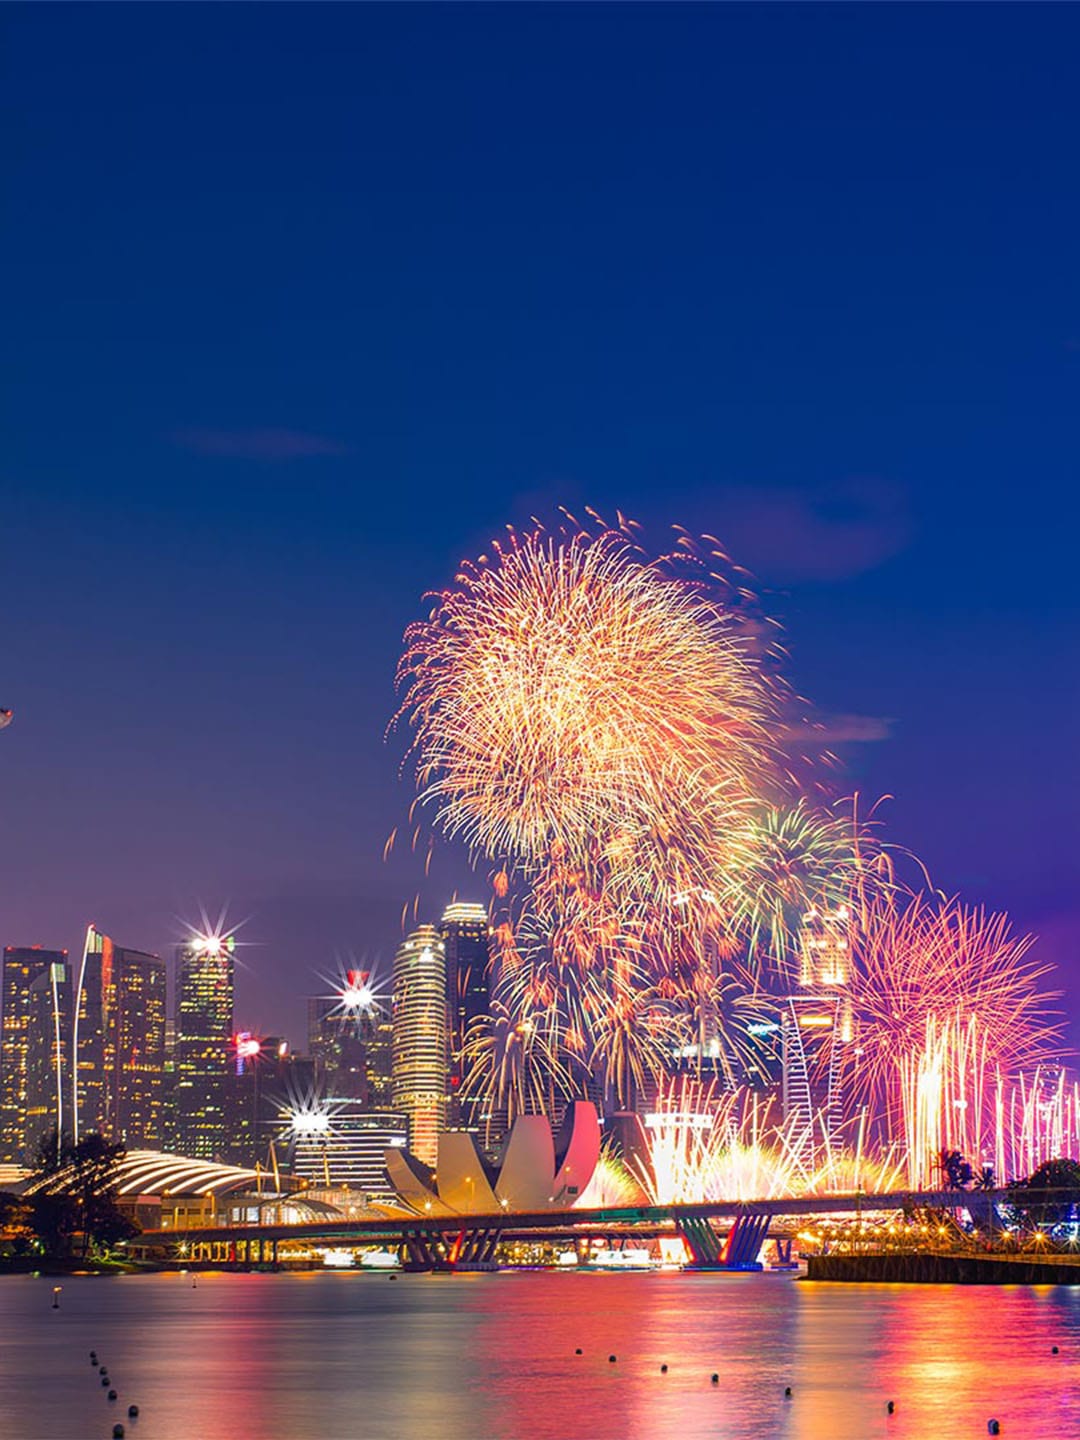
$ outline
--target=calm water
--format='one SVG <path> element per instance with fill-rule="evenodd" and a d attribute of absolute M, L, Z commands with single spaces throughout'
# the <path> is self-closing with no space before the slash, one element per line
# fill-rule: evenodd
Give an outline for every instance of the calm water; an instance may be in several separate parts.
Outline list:
<path fill-rule="evenodd" d="M 789 1276 L 508 1274 L 452 1276 L 318 1275 L 203 1275 L 196 1285 L 181 1275 L 64 1279 L 61 1310 L 51 1311 L 52 1279 L 0 1277 L 0 1436 L 38 1440 L 107 1440 L 117 1419 L 141 1440 L 426 1440 L 636 1440 L 790 1436 L 790 1440 L 925 1440 L 987 1435 L 986 1419 L 998 1416 L 1006 1440 L 1080 1437 L 1080 1290 L 1057 1288 L 854 1287 L 797 1282 Z M 87 1356 L 93 1347 L 107 1365 L 121 1399 L 110 1405 Z M 131 1400 L 142 1409 L 136 1422 L 125 1417 Z"/>

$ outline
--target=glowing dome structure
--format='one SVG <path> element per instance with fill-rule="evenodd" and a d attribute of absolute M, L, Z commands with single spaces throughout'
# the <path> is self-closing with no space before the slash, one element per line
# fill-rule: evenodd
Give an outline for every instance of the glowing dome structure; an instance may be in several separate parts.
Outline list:
<path fill-rule="evenodd" d="M 268 1191 L 273 1189 L 292 1190 L 304 1183 L 294 1177 L 279 1174 L 276 1178 L 266 1172 L 153 1151 L 130 1150 L 117 1164 L 110 1176 L 110 1184 L 119 1198 L 141 1195 L 221 1196 L 231 1193 L 253 1191 L 264 1185 Z M 62 1193 L 71 1181 L 74 1168 L 69 1167 L 45 1176 L 27 1187 L 26 1193 Z"/>
<path fill-rule="evenodd" d="M 439 1134 L 437 1167 L 433 1170 L 406 1149 L 387 1149 L 385 1157 L 388 1174 L 402 1204 L 421 1215 L 432 1216 L 561 1210 L 570 1208 L 587 1187 L 600 1156 L 600 1128 L 596 1108 L 591 1102 L 572 1102 L 557 1137 L 545 1116 L 525 1115 L 515 1120 L 499 1164 L 492 1164 L 482 1156 L 473 1134 L 455 1131 Z"/>

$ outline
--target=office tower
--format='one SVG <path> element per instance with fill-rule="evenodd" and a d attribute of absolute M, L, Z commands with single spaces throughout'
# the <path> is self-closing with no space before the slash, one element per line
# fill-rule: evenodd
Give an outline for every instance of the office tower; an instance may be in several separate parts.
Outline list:
<path fill-rule="evenodd" d="M 313 1066 L 307 1057 L 293 1055 L 286 1040 L 281 1037 L 261 1037 L 243 1030 L 233 1037 L 233 1063 L 228 1085 L 228 1133 L 224 1156 L 227 1163 L 251 1168 L 267 1162 L 270 1144 L 280 1132 L 281 1116 L 295 1090 L 308 1094 L 313 1086 Z"/>
<path fill-rule="evenodd" d="M 435 1165 L 439 1135 L 446 1125 L 448 1064 L 445 947 L 438 929 L 424 924 L 409 934 L 396 953 L 393 968 L 392 1032 L 392 1080 L 393 1112 L 406 1115 L 409 1129 L 409 1146 L 415 1156 L 427 1165 Z"/>
<path fill-rule="evenodd" d="M 480 1130 L 484 1107 L 479 1098 L 468 1091 L 472 1067 L 465 1051 L 473 1023 L 490 1014 L 490 927 L 486 907 L 475 903 L 455 902 L 443 912 L 440 929 L 445 949 L 449 1060 L 448 1122 L 451 1128 Z"/>
<path fill-rule="evenodd" d="M 116 1017 L 117 1036 L 113 1094 L 113 1138 L 132 1148 L 161 1149 L 165 1136 L 165 1026 L 167 1006 L 167 972 L 164 960 L 153 954 L 118 946 L 114 953 L 117 994 Z"/>
<path fill-rule="evenodd" d="M 345 1187 L 363 1192 L 370 1201 L 394 1204 L 398 1199 L 387 1174 L 384 1152 L 389 1148 L 404 1148 L 407 1140 L 407 1121 L 404 1115 L 370 1111 L 358 1100 L 338 1100 L 314 1105 L 284 1118 L 286 1147 L 283 1163 L 290 1173 L 308 1180 L 313 1187 Z"/>
<path fill-rule="evenodd" d="M 115 1036 L 113 1028 L 113 945 L 110 938 L 98 932 L 91 924 L 87 930 L 77 983 L 77 998 L 73 1032 L 73 1046 L 75 1059 L 73 1109 L 75 1139 L 92 1132 L 109 1133 L 109 1111 L 108 1078 L 114 1066 Z"/>
<path fill-rule="evenodd" d="M 317 1065 L 320 1089 L 325 1093 L 343 1099 L 367 1100 L 367 1083 L 364 1036 L 364 1016 L 351 1013 L 343 1006 L 339 996 L 309 998 L 308 1010 L 308 1050 Z"/>
<path fill-rule="evenodd" d="M 852 1008 L 848 985 L 850 977 L 850 913 L 845 905 L 833 910 L 811 910 L 805 917 L 800 936 L 800 988 L 780 1002 L 781 1028 L 783 1114 L 795 1152 L 806 1160 L 835 1140 L 842 1118 L 843 1047 L 852 1040 Z"/>
<path fill-rule="evenodd" d="M 391 1008 L 388 1002 L 372 1014 L 367 1024 L 364 1059 L 367 1091 L 366 1102 L 370 1110 L 388 1114 L 392 1108 L 393 1082 L 393 1029 Z"/>
<path fill-rule="evenodd" d="M 174 1142 L 178 1152 L 201 1160 L 221 1157 L 228 1145 L 230 1067 L 235 1058 L 232 1048 L 234 994 L 234 938 L 214 936 L 196 936 L 176 950 L 176 1030 L 173 1102 L 174 1110 Z"/>
<path fill-rule="evenodd" d="M 165 963 L 156 955 L 118 946 L 91 925 L 88 929 L 78 978 L 73 1033 L 74 1072 L 72 1105 L 75 1138 L 97 1131 L 132 1148 L 159 1148 L 164 1140 L 164 1084 L 167 981 Z"/>
<path fill-rule="evenodd" d="M 7 946 L 3 950 L 2 991 L 2 1014 L 0 1018 L 0 1161 L 21 1164 L 26 1160 L 26 1104 L 29 1024 L 31 999 L 30 988 L 39 977 L 48 973 L 52 964 L 66 964 L 66 950 L 46 950 L 39 946 L 23 947 Z"/>
<path fill-rule="evenodd" d="M 57 1151 L 72 1138 L 72 1118 L 65 1101 L 70 1081 L 72 1050 L 71 1044 L 73 1003 L 71 977 L 67 960 L 54 960 L 29 986 L 26 1036 L 27 1042 L 24 1152 L 26 1163 L 33 1164 L 46 1137 L 55 1131 Z"/>
<path fill-rule="evenodd" d="M 389 1110 L 391 1103 L 392 1067 L 392 1025 L 390 1005 L 376 993 L 371 970 L 350 969 L 345 972 L 335 993 L 329 996 L 311 997 L 308 1004 L 308 1049 L 318 1065 L 320 1092 L 339 1098 L 361 1100 L 369 1110 Z"/>

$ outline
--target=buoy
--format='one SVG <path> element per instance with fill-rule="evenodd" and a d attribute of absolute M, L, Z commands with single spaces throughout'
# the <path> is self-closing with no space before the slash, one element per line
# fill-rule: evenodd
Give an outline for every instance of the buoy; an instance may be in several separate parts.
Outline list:
<path fill-rule="evenodd" d="M 107 1368 L 104 1364 L 99 1367 L 99 1374 L 103 1375 L 107 1374 Z"/>
<path fill-rule="evenodd" d="M 609 1357 L 609 1363 L 616 1363 L 617 1358 L 615 1354 L 611 1354 Z"/>
<path fill-rule="evenodd" d="M 1055 1355 L 1059 1353 L 1059 1348 L 1057 1345 L 1053 1345 L 1051 1353 Z"/>
<path fill-rule="evenodd" d="M 128 1410 L 128 1416 L 131 1418 L 136 1418 L 139 1413 L 139 1407 L 135 1404 L 130 1404 Z"/>
<path fill-rule="evenodd" d="M 101 1384 L 103 1388 L 108 1387 L 110 1383 L 108 1376 L 101 1376 Z"/>
<path fill-rule="evenodd" d="M 713 1373 L 711 1377 L 711 1383 L 715 1384 L 719 1384 L 719 1377 L 718 1373 Z"/>
<path fill-rule="evenodd" d="M 665 1374 L 668 1373 L 668 1366 L 665 1362 L 660 1368 L 661 1373 Z"/>
<path fill-rule="evenodd" d="M 787 1398 L 792 1397 L 792 1386 L 787 1386 L 784 1393 Z"/>
<path fill-rule="evenodd" d="M 575 1355 L 582 1355 L 583 1351 L 581 1347 L 577 1347 L 575 1351 Z"/>
<path fill-rule="evenodd" d="M 893 1414 L 895 1410 L 895 1403 L 892 1399 L 887 1402 L 887 1410 L 889 1414 Z"/>
<path fill-rule="evenodd" d="M 112 1433 L 114 1440 L 122 1440 L 125 1434 L 125 1430 L 122 1423 L 118 1423 L 114 1425 Z"/>
<path fill-rule="evenodd" d="M 987 1423 L 988 1432 L 993 1435 L 998 1435 L 1000 1432 L 1000 1422 L 995 1418 L 991 1418 Z"/>
<path fill-rule="evenodd" d="M 117 1393 L 115 1389 L 110 1389 L 108 1393 L 108 1399 L 112 1401 L 117 1399 Z"/>

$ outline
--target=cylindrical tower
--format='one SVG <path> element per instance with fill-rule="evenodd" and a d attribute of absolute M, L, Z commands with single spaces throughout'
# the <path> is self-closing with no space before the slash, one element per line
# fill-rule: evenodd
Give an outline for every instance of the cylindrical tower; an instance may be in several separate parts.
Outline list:
<path fill-rule="evenodd" d="M 394 1111 L 408 1117 L 410 1149 L 419 1160 L 433 1167 L 436 1163 L 439 1133 L 446 1127 L 448 1076 L 448 1054 L 445 945 L 437 927 L 422 925 L 408 935 L 396 953 L 393 969 L 392 1093 Z"/>

